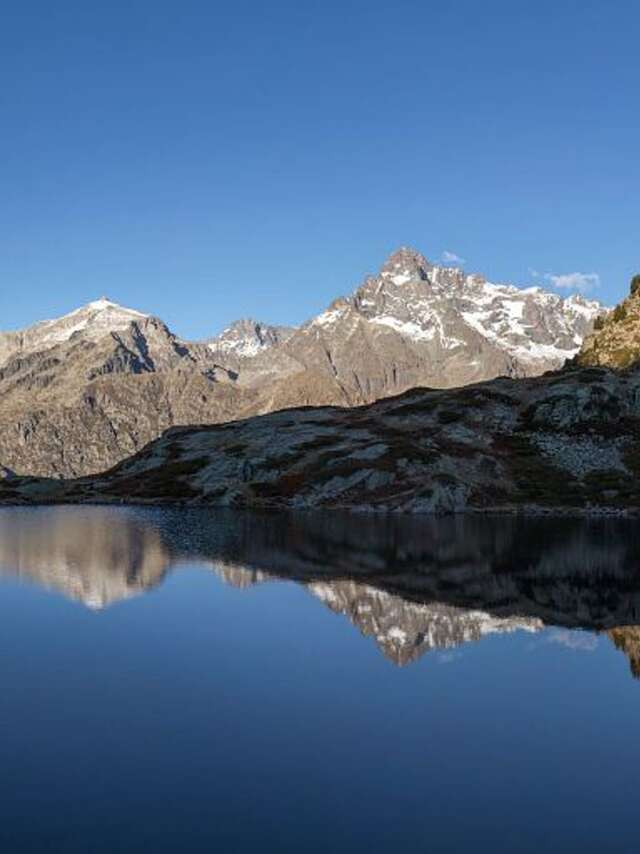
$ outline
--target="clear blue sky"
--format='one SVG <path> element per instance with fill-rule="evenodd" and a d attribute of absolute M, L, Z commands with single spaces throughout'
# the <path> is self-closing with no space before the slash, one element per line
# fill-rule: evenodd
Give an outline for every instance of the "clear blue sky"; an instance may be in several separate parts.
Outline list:
<path fill-rule="evenodd" d="M 269 321 L 298 322 L 322 309 L 335 296 L 349 291 L 399 244 L 414 245 L 435 261 L 445 250 L 466 258 L 466 267 L 495 279 L 533 284 L 534 275 L 597 274 L 599 282 L 590 292 L 609 303 L 621 298 L 640 263 L 640 5 L 634 0 L 499 2 L 330 0 L 311 2 L 112 0 L 108 2 L 21 2 L 3 4 L 0 44 L 0 328 L 8 329 L 63 312 L 101 295 L 162 316 L 178 333 L 196 337 L 213 333 L 234 318 L 249 314 Z"/>

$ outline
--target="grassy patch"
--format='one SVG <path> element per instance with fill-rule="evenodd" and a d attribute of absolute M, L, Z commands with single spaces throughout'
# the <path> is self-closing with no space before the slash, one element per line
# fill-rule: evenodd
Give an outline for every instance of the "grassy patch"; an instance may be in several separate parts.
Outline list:
<path fill-rule="evenodd" d="M 257 481 L 250 484 L 250 488 L 256 498 L 265 500 L 274 499 L 289 499 L 301 493 L 308 481 L 307 473 L 290 473 L 284 475 L 275 482 L 265 481 Z"/>
<path fill-rule="evenodd" d="M 584 502 L 580 487 L 580 482 L 569 473 L 556 467 L 543 457 L 542 452 L 525 436 L 520 434 L 498 437 L 494 442 L 494 449 L 502 459 L 512 476 L 516 493 L 509 498 L 518 502 L 548 505 L 582 506 Z"/>
<path fill-rule="evenodd" d="M 398 417 L 403 417 L 415 415 L 426 415 L 433 410 L 433 400 L 419 400 L 403 404 L 385 413 L 387 416 Z"/>
<path fill-rule="evenodd" d="M 456 422 L 462 419 L 463 415 L 459 410 L 451 409 L 440 409 L 437 411 L 436 418 L 440 424 L 447 424 Z"/>
<path fill-rule="evenodd" d="M 200 471 L 209 461 L 207 457 L 197 459 L 169 461 L 153 469 L 109 482 L 102 491 L 114 496 L 126 498 L 153 498 L 165 500 L 179 500 L 191 498 L 201 494 L 200 490 L 195 488 L 183 479 Z"/>
<path fill-rule="evenodd" d="M 237 443 L 221 448 L 222 452 L 229 455 L 233 457 L 240 457 L 246 455 L 248 448 L 247 444 L 241 443 Z"/>
<path fill-rule="evenodd" d="M 494 445 L 512 474 L 516 489 L 515 495 L 510 496 L 510 500 L 552 506 L 581 507 L 589 505 L 603 505 L 615 507 L 639 506 L 640 501 L 640 490 L 637 479 L 621 471 L 614 469 L 590 472 L 580 479 L 568 471 L 554 466 L 526 436 L 516 435 L 499 439 Z"/>

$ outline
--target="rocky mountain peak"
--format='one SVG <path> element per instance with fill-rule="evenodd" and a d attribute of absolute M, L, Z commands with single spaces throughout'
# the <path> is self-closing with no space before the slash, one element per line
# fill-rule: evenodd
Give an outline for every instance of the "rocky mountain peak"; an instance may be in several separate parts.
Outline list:
<path fill-rule="evenodd" d="M 269 325 L 251 318 L 243 318 L 234 322 L 219 335 L 207 342 L 208 347 L 213 351 L 222 354 L 240 357 L 252 357 L 269 348 L 286 341 L 295 330 L 291 327 Z"/>
<path fill-rule="evenodd" d="M 13 332 L 0 333 L 0 364 L 15 356 L 23 356 L 44 351 L 68 341 L 79 334 L 90 340 L 96 340 L 107 334 L 124 330 L 133 322 L 147 319 L 149 315 L 120 305 L 105 297 L 100 298 L 57 318 L 41 321 L 24 329 Z"/>
<path fill-rule="evenodd" d="M 118 304 L 105 295 L 102 295 L 96 300 L 88 304 L 89 305 L 97 309 L 108 308 L 106 307 L 114 306 L 121 307 Z"/>
<path fill-rule="evenodd" d="M 396 284 L 402 284 L 416 279 L 427 280 L 429 272 L 433 269 L 433 265 L 418 251 L 409 247 L 401 247 L 390 255 L 381 268 L 380 273 L 381 278 L 388 278 Z"/>
<path fill-rule="evenodd" d="M 147 314 L 127 307 L 120 304 L 104 295 L 96 299 L 91 301 L 68 314 L 49 322 L 57 322 L 64 319 L 65 317 L 74 316 L 81 314 L 92 314 L 106 312 L 117 314 L 123 314 L 140 318 L 149 316 Z"/>

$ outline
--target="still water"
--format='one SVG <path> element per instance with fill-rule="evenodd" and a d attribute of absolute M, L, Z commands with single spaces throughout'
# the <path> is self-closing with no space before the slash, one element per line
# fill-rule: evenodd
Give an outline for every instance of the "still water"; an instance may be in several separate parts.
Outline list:
<path fill-rule="evenodd" d="M 398 852 L 637 852 L 640 751 L 640 546 L 634 521 L 388 518 L 329 515 L 256 515 L 226 511 L 110 509 L 96 508 L 4 509 L 0 511 L 0 852 L 11 852 Z"/>

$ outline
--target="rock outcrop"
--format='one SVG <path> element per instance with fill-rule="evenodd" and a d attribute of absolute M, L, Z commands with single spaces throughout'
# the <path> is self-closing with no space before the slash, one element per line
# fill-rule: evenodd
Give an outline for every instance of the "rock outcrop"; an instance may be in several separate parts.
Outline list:
<path fill-rule="evenodd" d="M 603 366 L 621 369 L 628 368 L 640 361 L 640 276 L 636 276 L 632 279 L 629 296 L 607 315 L 596 319 L 594 332 L 586 338 L 582 348 L 576 359 L 577 364 L 584 366 Z"/>

